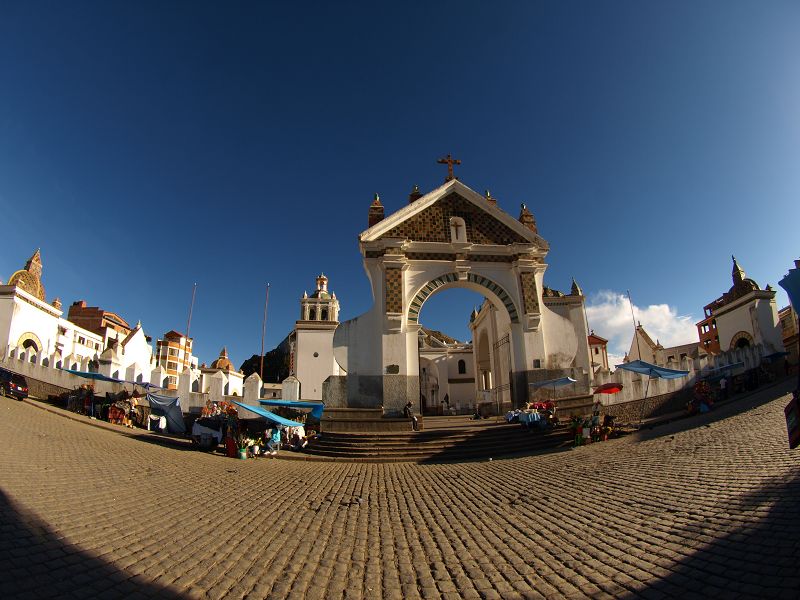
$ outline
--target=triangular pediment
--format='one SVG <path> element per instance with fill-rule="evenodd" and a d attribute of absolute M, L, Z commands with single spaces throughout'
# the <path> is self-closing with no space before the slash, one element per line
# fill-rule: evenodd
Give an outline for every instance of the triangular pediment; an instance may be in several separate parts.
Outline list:
<path fill-rule="evenodd" d="M 361 242 L 371 242 L 383 239 L 404 239 L 415 242 L 451 242 L 450 217 L 459 217 L 463 219 L 467 232 L 467 239 L 470 243 L 484 245 L 534 244 L 541 247 L 548 246 L 542 238 L 482 196 L 458 180 L 451 180 L 379 222 L 360 235 Z"/>

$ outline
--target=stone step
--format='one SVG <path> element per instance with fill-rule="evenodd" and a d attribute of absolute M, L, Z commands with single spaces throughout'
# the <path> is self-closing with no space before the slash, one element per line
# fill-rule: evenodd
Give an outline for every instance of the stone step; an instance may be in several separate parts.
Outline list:
<path fill-rule="evenodd" d="M 379 462 L 384 459 L 388 462 L 400 461 L 419 461 L 436 459 L 455 460 L 498 456 L 536 451 L 564 446 L 572 440 L 572 435 L 567 429 L 548 432 L 531 432 L 521 431 L 523 435 L 510 438 L 489 440 L 471 439 L 446 440 L 438 443 L 390 443 L 382 445 L 371 443 L 319 443 L 323 440 L 315 440 L 306 450 L 306 454 L 340 460 L 370 459 Z"/>
<path fill-rule="evenodd" d="M 376 442 L 390 440 L 417 440 L 424 441 L 430 439 L 439 439 L 453 437 L 496 436 L 501 437 L 518 432 L 527 432 L 526 428 L 518 424 L 499 424 L 486 426 L 480 428 L 466 429 L 461 428 L 428 430 L 417 432 L 412 431 L 396 432 L 328 432 L 322 431 L 322 438 L 346 440 L 361 440 L 367 442 Z"/>
<path fill-rule="evenodd" d="M 538 438 L 545 438 L 549 436 L 558 435 L 566 429 L 560 429 L 548 432 L 519 430 L 515 432 L 505 432 L 501 435 L 485 435 L 481 434 L 469 435 L 454 435 L 428 439 L 411 437 L 403 439 L 394 438 L 390 439 L 358 439 L 322 437 L 314 440 L 314 447 L 331 447 L 354 448 L 364 447 L 371 448 L 391 448 L 436 447 L 466 444 L 487 445 L 495 445 L 499 443 L 527 443 Z"/>
<path fill-rule="evenodd" d="M 340 460 L 357 461 L 361 460 L 375 462 L 397 462 L 401 461 L 416 462 L 431 460 L 441 460 L 454 461 L 522 454 L 536 452 L 548 449 L 554 449 L 567 446 L 573 438 L 568 433 L 541 441 L 547 443 L 525 444 L 521 445 L 511 444 L 503 446 L 481 447 L 468 446 L 462 447 L 452 447 L 440 449 L 424 448 L 413 450 L 406 449 L 389 452 L 378 449 L 366 449 L 362 452 L 354 452 L 350 449 L 308 449 L 311 456 Z"/>

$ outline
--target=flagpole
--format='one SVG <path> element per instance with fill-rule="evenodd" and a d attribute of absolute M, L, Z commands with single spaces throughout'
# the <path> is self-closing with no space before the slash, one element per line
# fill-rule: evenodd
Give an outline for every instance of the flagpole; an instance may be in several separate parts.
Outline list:
<path fill-rule="evenodd" d="M 267 282 L 262 327 L 261 350 L 261 354 L 260 369 L 259 374 L 262 379 L 262 384 L 263 386 L 264 368 L 264 350 L 265 334 L 267 314 L 267 309 L 269 297 L 270 284 Z"/>
<path fill-rule="evenodd" d="M 639 360 L 642 360 L 642 357 L 639 344 L 639 338 L 634 314 L 632 301 L 629 289 L 627 292 L 629 301 L 630 309 L 631 307 L 632 320 L 634 328 L 634 337 L 636 341 L 638 357 Z"/>
<path fill-rule="evenodd" d="M 193 286 L 193 289 L 187 323 L 187 328 L 186 332 L 187 344 L 190 336 L 190 328 L 192 316 L 194 301 L 195 303 L 195 298 L 197 286 L 196 281 Z"/>

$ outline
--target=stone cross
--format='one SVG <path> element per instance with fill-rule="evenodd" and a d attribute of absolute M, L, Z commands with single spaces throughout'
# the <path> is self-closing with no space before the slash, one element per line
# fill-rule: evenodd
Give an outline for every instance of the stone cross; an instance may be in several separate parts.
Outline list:
<path fill-rule="evenodd" d="M 461 161 L 458 159 L 453 159 L 449 153 L 446 158 L 438 159 L 437 163 L 442 164 L 448 164 L 448 176 L 446 177 L 445 182 L 449 181 L 455 178 L 453 170 L 453 165 L 460 165 Z"/>

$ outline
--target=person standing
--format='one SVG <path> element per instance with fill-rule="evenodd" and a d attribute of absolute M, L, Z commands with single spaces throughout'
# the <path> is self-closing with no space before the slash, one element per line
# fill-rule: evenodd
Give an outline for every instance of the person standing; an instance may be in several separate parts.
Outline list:
<path fill-rule="evenodd" d="M 727 400 L 728 396 L 728 383 L 727 379 L 724 375 L 720 381 L 720 387 L 721 395 L 723 400 Z"/>

